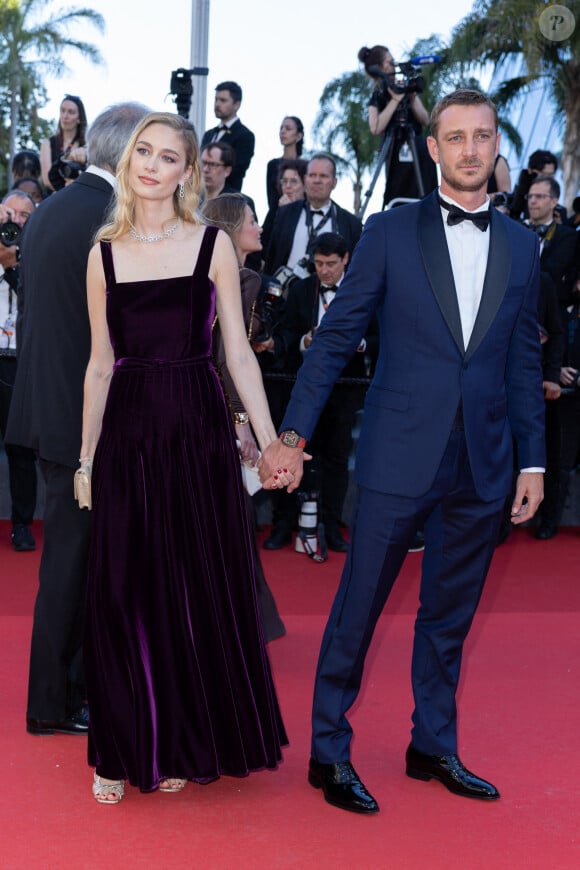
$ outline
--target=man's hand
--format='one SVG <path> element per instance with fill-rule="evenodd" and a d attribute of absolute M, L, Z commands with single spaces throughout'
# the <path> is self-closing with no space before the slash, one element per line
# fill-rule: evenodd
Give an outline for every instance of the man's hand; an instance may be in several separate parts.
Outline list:
<path fill-rule="evenodd" d="M 254 352 L 259 353 L 270 351 L 273 351 L 275 348 L 274 338 L 270 337 L 266 341 L 260 342 L 255 342 L 255 341 L 251 343 Z"/>
<path fill-rule="evenodd" d="M 555 400 L 560 398 L 561 392 L 561 388 L 559 384 L 553 382 L 547 381 L 543 381 L 544 399 L 547 400 Z"/>
<path fill-rule="evenodd" d="M 303 461 L 311 459 L 310 455 L 306 454 L 299 448 L 286 447 L 279 439 L 270 443 L 263 452 L 258 464 L 262 484 L 265 489 L 274 489 L 286 486 L 289 493 L 297 489 L 303 474 Z"/>
<path fill-rule="evenodd" d="M 543 473 L 539 472 L 521 472 L 517 479 L 515 496 L 511 510 L 511 522 L 515 525 L 526 522 L 534 516 L 543 498 Z"/>

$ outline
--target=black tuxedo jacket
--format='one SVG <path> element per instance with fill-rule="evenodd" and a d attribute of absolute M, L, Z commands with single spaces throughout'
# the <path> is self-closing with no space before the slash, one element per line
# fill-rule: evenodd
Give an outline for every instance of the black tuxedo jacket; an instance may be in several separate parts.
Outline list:
<path fill-rule="evenodd" d="M 300 200 L 278 208 L 267 244 L 264 272 L 271 275 L 281 266 L 287 263 L 292 248 L 295 232 L 305 201 Z M 335 218 L 326 224 L 324 231 L 330 231 L 338 233 L 343 237 L 351 254 L 361 235 L 362 229 L 362 223 L 359 218 L 332 202 L 335 212 Z"/>
<path fill-rule="evenodd" d="M 549 240 L 544 241 L 540 258 L 541 270 L 548 273 L 554 282 L 560 304 L 567 305 L 571 302 L 570 297 L 575 281 L 578 270 L 579 260 L 579 234 L 568 226 L 556 225 L 553 237 Z"/>
<path fill-rule="evenodd" d="M 279 329 L 279 333 L 286 356 L 285 370 L 296 373 L 303 361 L 303 355 L 300 349 L 301 339 L 307 332 L 316 328 L 318 324 L 320 282 L 317 275 L 312 275 L 305 279 L 294 283 L 290 287 L 285 311 Z M 378 352 L 378 326 L 374 317 L 364 337 L 366 341 L 366 353 L 355 352 L 341 373 L 342 377 L 366 377 L 365 361 L 365 353 L 375 360 Z M 340 286 L 337 291 L 337 299 L 340 293 Z"/>
<path fill-rule="evenodd" d="M 255 135 L 237 119 L 231 127 L 226 130 L 221 140 L 230 145 L 235 150 L 236 156 L 235 165 L 228 179 L 228 186 L 239 192 L 242 188 L 243 179 L 254 154 L 255 142 Z M 201 150 L 212 142 L 219 130 L 219 125 L 205 132 L 201 144 Z"/>
<path fill-rule="evenodd" d="M 87 306 L 86 273 L 88 256 L 95 232 L 104 221 L 104 216 L 113 194 L 112 186 L 103 178 L 89 171 L 81 174 L 73 183 L 42 202 L 27 222 L 21 245 L 21 290 L 19 297 L 18 334 L 18 370 L 11 404 L 6 441 L 31 447 L 44 459 L 76 468 L 80 454 L 84 376 L 90 352 L 90 330 Z"/>

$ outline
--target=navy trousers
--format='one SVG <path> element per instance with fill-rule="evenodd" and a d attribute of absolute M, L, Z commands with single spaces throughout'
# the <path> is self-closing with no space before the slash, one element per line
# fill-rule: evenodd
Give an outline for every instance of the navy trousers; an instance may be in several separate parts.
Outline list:
<path fill-rule="evenodd" d="M 402 565 L 416 531 L 422 527 L 425 538 L 419 608 L 416 620 L 411 672 L 414 701 L 412 741 L 416 749 L 432 755 L 451 754 L 457 751 L 456 716 L 456 695 L 463 645 L 476 610 L 497 541 L 505 495 L 493 502 L 482 502 L 475 491 L 462 429 L 453 430 L 432 488 L 422 498 L 408 498 L 381 493 L 359 487 L 354 509 L 349 553 L 322 642 L 315 682 L 313 710 L 312 757 L 325 764 L 349 759 L 352 729 L 346 715 L 359 693 L 366 654 L 377 622 Z"/>

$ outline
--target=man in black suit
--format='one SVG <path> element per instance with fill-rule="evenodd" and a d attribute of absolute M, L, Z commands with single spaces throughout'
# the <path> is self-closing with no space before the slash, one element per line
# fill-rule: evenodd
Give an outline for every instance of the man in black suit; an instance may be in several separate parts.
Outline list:
<path fill-rule="evenodd" d="M 305 199 L 290 203 L 278 209 L 274 222 L 266 254 L 264 271 L 272 276 L 280 266 L 287 266 L 292 269 L 306 258 L 310 258 L 316 236 L 322 232 L 332 232 L 340 234 L 345 241 L 350 255 L 359 239 L 362 231 L 361 220 L 331 200 L 331 194 L 337 184 L 336 165 L 334 159 L 326 153 L 316 153 L 309 161 L 305 179 Z"/>
<path fill-rule="evenodd" d="M 554 213 L 560 194 L 560 185 L 552 175 L 541 175 L 531 185 L 526 198 L 528 207 L 529 217 L 528 224 L 540 237 L 540 259 L 541 271 L 549 274 L 554 282 L 560 303 L 563 307 L 573 303 L 572 294 L 578 269 L 578 233 L 570 227 L 562 225 L 555 220 Z"/>
<path fill-rule="evenodd" d="M 224 140 L 234 149 L 236 157 L 234 168 L 229 177 L 228 184 L 236 191 L 241 191 L 244 177 L 254 153 L 255 143 L 255 137 L 251 130 L 242 124 L 237 115 L 242 99 L 242 89 L 235 81 L 225 81 L 216 86 L 214 113 L 220 121 L 219 125 L 205 132 L 201 144 L 202 149 L 210 143 Z"/>
<path fill-rule="evenodd" d="M 44 540 L 32 633 L 27 712 L 27 729 L 31 734 L 86 733 L 88 728 L 81 654 L 81 642 L 86 574 L 90 529 L 90 513 L 79 510 L 73 496 L 73 479 L 80 453 L 84 375 L 90 352 L 90 334 L 86 294 L 86 266 L 95 231 L 102 224 L 113 194 L 117 164 L 134 127 L 148 110 L 135 102 L 108 107 L 93 123 L 88 134 L 89 167 L 72 183 L 43 202 L 28 221 L 21 245 L 21 287 L 17 325 L 19 361 L 6 437 L 9 442 L 34 448 L 38 455 L 40 468 L 46 485 Z"/>
<path fill-rule="evenodd" d="M 352 443 L 352 434 L 356 413 L 364 401 L 364 384 L 339 383 L 332 390 L 308 446 L 313 459 L 307 466 L 305 480 L 302 490 L 319 492 L 319 521 L 324 527 L 326 543 L 330 549 L 339 552 L 346 552 L 347 546 L 340 531 L 344 502 L 348 486 L 348 464 Z M 279 328 L 281 342 L 286 352 L 286 371 L 297 372 L 308 353 L 313 337 L 328 309 L 339 294 L 349 257 L 349 253 L 344 239 L 337 233 L 321 233 L 316 239 L 313 251 L 315 273 L 307 278 L 292 285 L 286 309 Z M 341 378 L 362 379 L 367 377 L 367 360 L 371 365 L 378 353 L 378 332 L 373 319 L 366 336 L 362 336 L 356 351 L 341 373 Z M 286 532 L 290 531 L 295 521 L 294 497 L 284 492 L 285 499 L 294 509 L 288 518 Z"/>
<path fill-rule="evenodd" d="M 578 267 L 578 234 L 572 228 L 559 224 L 553 216 L 560 194 L 560 187 L 553 175 L 540 175 L 531 184 L 526 198 L 529 215 L 528 225 L 537 233 L 540 240 L 540 263 L 543 291 L 540 296 L 540 302 L 545 298 L 550 301 L 555 295 L 562 311 L 570 302 Z M 560 463 L 561 451 L 560 394 L 559 373 L 563 363 L 564 339 L 561 318 L 558 312 L 553 316 L 554 324 L 550 327 L 539 310 L 538 322 L 547 329 L 547 340 L 544 346 L 544 367 L 549 366 L 549 373 L 544 372 L 544 393 L 546 401 L 546 446 L 547 456 L 544 499 L 538 513 L 539 523 L 534 536 L 541 540 L 548 540 L 557 535 L 561 502 L 560 494 L 561 480 Z"/>

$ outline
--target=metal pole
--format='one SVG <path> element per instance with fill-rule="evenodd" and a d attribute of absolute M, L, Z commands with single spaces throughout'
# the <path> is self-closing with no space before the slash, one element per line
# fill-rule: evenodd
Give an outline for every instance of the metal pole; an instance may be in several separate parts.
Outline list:
<path fill-rule="evenodd" d="M 208 63 L 209 22 L 210 10 L 210 0 L 192 0 L 191 33 L 191 68 L 207 68 Z M 192 74 L 193 94 L 190 117 L 200 140 L 206 128 L 206 113 L 207 75 L 198 75 Z"/>

